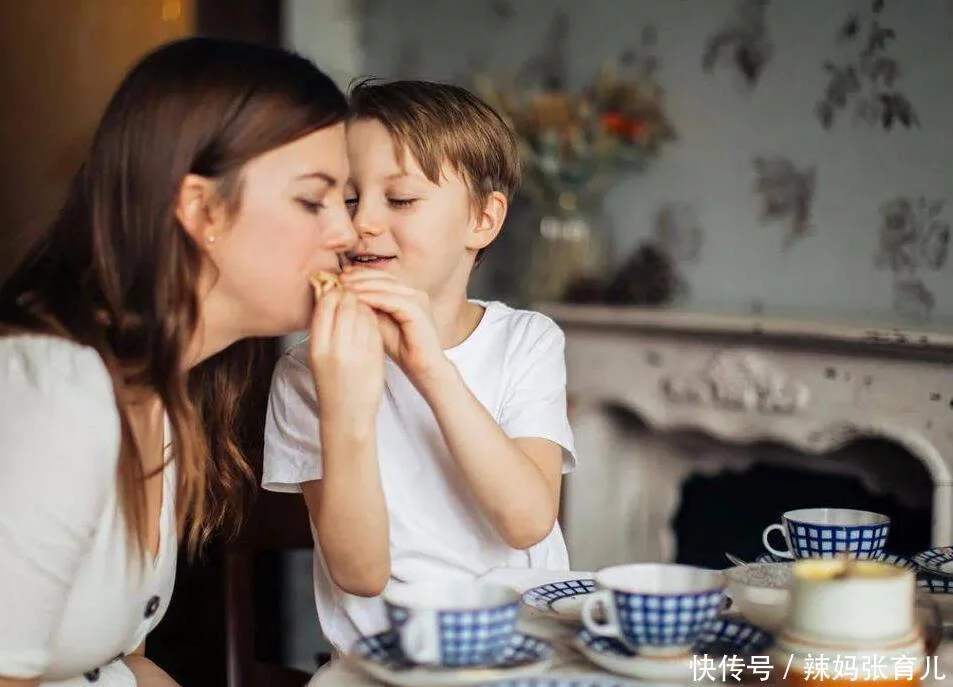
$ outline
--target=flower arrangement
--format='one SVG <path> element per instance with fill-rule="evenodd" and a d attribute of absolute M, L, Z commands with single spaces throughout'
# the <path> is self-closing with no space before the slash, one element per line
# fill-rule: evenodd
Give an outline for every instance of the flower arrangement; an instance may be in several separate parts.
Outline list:
<path fill-rule="evenodd" d="M 562 88 L 518 89 L 514 83 L 495 83 L 486 76 L 477 78 L 476 89 L 483 98 L 510 122 L 520 142 L 524 169 L 523 190 L 544 208 L 551 211 L 573 211 L 589 199 L 598 198 L 612 178 L 619 173 L 639 170 L 657 153 L 662 144 L 676 138 L 675 130 L 665 110 L 662 89 L 653 79 L 635 74 L 622 75 L 608 63 L 600 69 L 591 85 L 575 93 Z"/>

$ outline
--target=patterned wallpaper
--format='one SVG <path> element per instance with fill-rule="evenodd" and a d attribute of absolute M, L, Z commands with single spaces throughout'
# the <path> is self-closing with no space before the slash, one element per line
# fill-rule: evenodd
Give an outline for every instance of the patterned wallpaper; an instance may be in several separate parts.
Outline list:
<path fill-rule="evenodd" d="M 947 0 L 828 0 L 813 2 L 786 0 L 560 0 L 471 0 L 461 3 L 438 0 L 338 0 L 357 36 L 350 67 L 358 75 L 421 77 L 469 84 L 477 71 L 502 76 L 524 73 L 557 59 L 575 86 L 584 83 L 604 59 L 640 55 L 661 82 L 679 138 L 643 173 L 618 179 L 606 199 L 619 263 L 648 243 L 664 249 L 676 264 L 683 286 L 673 307 L 869 321 L 911 326 L 953 325 L 953 270 L 948 263 L 953 173 L 953 4 Z M 518 204 L 502 239 L 517 250 L 502 250 L 482 268 L 480 288 L 489 295 L 505 295 L 517 266 L 511 256 L 525 252 L 532 223 Z M 321 42 L 318 22 L 311 34 L 296 26 L 294 47 L 313 54 Z"/>

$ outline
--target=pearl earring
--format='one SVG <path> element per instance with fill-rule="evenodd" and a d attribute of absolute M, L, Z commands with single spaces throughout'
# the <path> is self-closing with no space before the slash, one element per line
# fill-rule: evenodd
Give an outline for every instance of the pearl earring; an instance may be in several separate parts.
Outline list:
<path fill-rule="evenodd" d="M 208 243 L 213 243 L 217 240 L 216 239 L 215 235 L 208 235 L 206 239 Z"/>

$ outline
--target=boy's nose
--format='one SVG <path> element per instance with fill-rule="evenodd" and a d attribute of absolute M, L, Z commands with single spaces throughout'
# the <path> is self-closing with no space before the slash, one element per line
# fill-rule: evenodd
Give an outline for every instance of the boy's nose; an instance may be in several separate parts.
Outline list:
<path fill-rule="evenodd" d="M 367 203 L 359 203 L 356 211 L 353 217 L 353 224 L 359 236 L 376 236 L 382 233 L 383 221 L 379 218 L 382 213 L 378 212 L 376 217 Z"/>
<path fill-rule="evenodd" d="M 376 224 L 355 220 L 355 228 L 359 237 L 368 236 L 377 236 L 383 232 Z"/>

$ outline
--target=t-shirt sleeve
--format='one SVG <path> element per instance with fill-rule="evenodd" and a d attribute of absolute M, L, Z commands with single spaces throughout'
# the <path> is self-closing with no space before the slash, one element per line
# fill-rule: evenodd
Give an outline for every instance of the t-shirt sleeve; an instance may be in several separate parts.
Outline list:
<path fill-rule="evenodd" d="M 277 492 L 300 492 L 300 483 L 320 479 L 322 475 L 321 449 L 319 432 L 317 398 L 312 375 L 308 367 L 289 353 L 279 359 L 273 376 L 268 404 L 264 438 L 262 488 Z"/>
<path fill-rule="evenodd" d="M 115 488 L 121 429 L 111 380 L 97 352 L 63 340 L 41 337 L 9 337 L 0 342 L 0 577 L 0 676 L 26 679 L 41 676 L 49 664 L 53 642 L 78 571 L 93 541 L 104 511 Z"/>
<path fill-rule="evenodd" d="M 568 417 L 566 389 L 565 338 L 558 326 L 547 318 L 537 315 L 537 326 L 522 336 L 509 361 L 507 382 L 500 423 L 502 429 L 510 438 L 531 437 L 547 439 L 563 447 L 563 473 L 571 472 L 576 466 L 574 443 Z"/>

